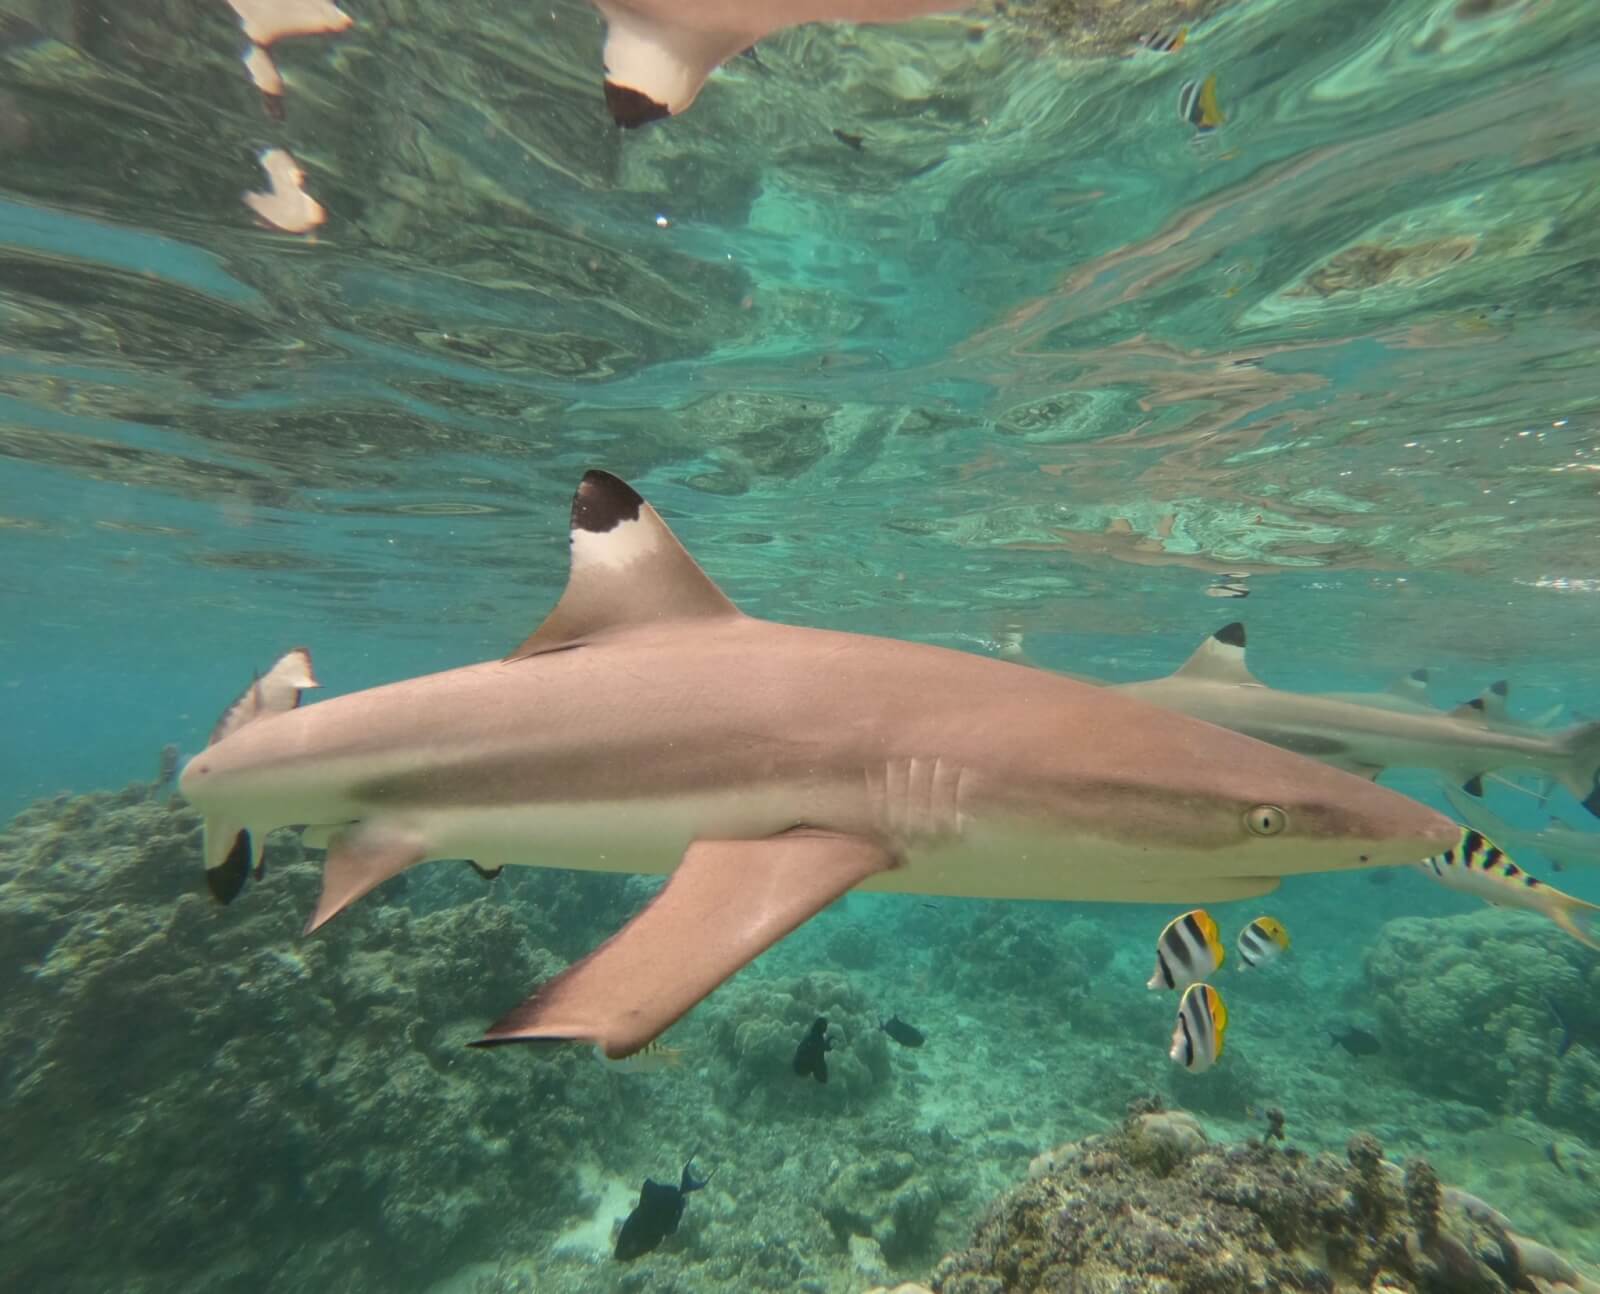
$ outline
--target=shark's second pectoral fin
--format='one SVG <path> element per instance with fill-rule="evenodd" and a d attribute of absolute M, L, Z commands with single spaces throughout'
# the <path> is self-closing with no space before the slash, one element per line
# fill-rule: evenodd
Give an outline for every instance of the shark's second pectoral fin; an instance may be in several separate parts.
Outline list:
<path fill-rule="evenodd" d="M 329 840 L 321 893 L 315 910 L 305 928 L 306 935 L 314 932 L 351 903 L 369 892 L 386 880 L 427 857 L 426 845 L 418 836 L 402 829 L 363 822 L 340 829 Z"/>
<path fill-rule="evenodd" d="M 739 968 L 867 877 L 897 865 L 898 859 L 883 845 L 866 839 L 798 828 L 764 840 L 696 841 L 653 901 L 593 953 L 547 983 L 521 1005 L 494 1023 L 474 1046 L 537 1040 L 586 1040 L 598 1044 L 611 1059 L 628 1056 L 656 1037 Z"/>

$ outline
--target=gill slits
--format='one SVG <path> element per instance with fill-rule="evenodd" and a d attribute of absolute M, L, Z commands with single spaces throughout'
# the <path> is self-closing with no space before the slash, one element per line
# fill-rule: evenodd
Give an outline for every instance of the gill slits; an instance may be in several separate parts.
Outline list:
<path fill-rule="evenodd" d="M 874 825 L 887 837 L 903 844 L 915 844 L 960 835 L 964 827 L 961 799 L 966 769 L 937 757 L 911 756 L 886 760 L 882 764 L 868 766 L 865 772 Z"/>

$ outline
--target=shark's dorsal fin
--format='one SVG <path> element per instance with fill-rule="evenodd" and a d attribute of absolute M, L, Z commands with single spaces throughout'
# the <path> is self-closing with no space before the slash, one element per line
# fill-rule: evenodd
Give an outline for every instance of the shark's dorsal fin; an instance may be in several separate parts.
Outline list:
<path fill-rule="evenodd" d="M 1239 685 L 1263 686 L 1247 669 L 1245 656 L 1246 634 L 1242 622 L 1234 622 L 1225 626 L 1206 639 L 1176 672 L 1173 677 Z"/>
<path fill-rule="evenodd" d="M 1428 689 L 1429 681 L 1429 671 L 1425 668 L 1418 668 L 1390 683 L 1388 690 L 1391 694 L 1422 705 L 1430 704 Z"/>
<path fill-rule="evenodd" d="M 741 614 L 700 568 L 651 506 L 625 482 L 605 471 L 591 470 L 584 476 L 573 497 L 570 534 L 571 560 L 568 584 L 559 602 L 539 628 L 506 658 L 510 661 L 568 647 L 622 628 L 663 621 L 733 617 Z"/>
<path fill-rule="evenodd" d="M 1475 726 L 1487 727 L 1487 707 L 1484 696 L 1479 696 L 1457 706 L 1448 713 L 1450 717 Z"/>

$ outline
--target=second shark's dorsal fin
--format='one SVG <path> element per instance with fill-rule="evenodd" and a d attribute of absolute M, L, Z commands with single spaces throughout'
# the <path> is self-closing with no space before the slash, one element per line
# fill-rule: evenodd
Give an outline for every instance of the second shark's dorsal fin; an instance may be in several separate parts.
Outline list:
<path fill-rule="evenodd" d="M 694 561 L 653 508 L 625 482 L 605 471 L 592 470 L 585 475 L 573 497 L 570 534 L 571 558 L 568 584 L 559 602 L 539 628 L 505 659 L 515 660 L 571 646 L 621 628 L 662 621 L 734 617 L 741 614 Z"/>
<path fill-rule="evenodd" d="M 1206 639 L 1172 677 L 1240 685 L 1263 686 L 1247 669 L 1245 654 L 1246 636 L 1242 622 L 1234 622 L 1225 626 Z"/>
<path fill-rule="evenodd" d="M 1503 721 L 1508 719 L 1508 704 L 1509 682 L 1502 679 L 1491 684 L 1478 698 L 1482 705 L 1482 711 L 1486 718 L 1492 721 Z"/>
<path fill-rule="evenodd" d="M 1396 680 L 1389 685 L 1388 691 L 1394 695 L 1421 705 L 1429 705 L 1429 671 L 1425 668 L 1418 668 Z"/>

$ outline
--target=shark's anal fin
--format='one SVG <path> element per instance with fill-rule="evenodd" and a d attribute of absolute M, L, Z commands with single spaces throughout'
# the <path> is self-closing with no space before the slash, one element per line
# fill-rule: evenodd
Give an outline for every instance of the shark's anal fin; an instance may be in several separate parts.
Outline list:
<path fill-rule="evenodd" d="M 741 614 L 693 560 L 652 507 L 627 484 L 609 473 L 592 469 L 584 476 L 573 498 L 570 529 L 571 559 L 568 584 L 561 598 L 541 626 L 505 659 L 515 660 L 569 647 L 618 629 L 661 621 L 737 617 Z"/>
<path fill-rule="evenodd" d="M 897 865 L 897 858 L 883 845 L 867 839 L 804 829 L 761 840 L 696 841 L 653 901 L 594 952 L 548 982 L 522 1004 L 491 1025 L 477 1046 L 536 1040 L 585 1040 L 597 1043 L 611 1059 L 627 1057 L 657 1036 L 731 975 L 777 941 L 867 877 Z"/>
<path fill-rule="evenodd" d="M 1175 673 L 1174 677 L 1228 684 L 1260 686 L 1260 682 L 1249 670 L 1246 663 L 1246 637 L 1244 625 L 1238 621 L 1225 626 L 1206 639 Z"/>
<path fill-rule="evenodd" d="M 305 928 L 305 935 L 314 932 L 351 903 L 374 889 L 384 881 L 426 858 L 426 848 L 418 837 L 407 831 L 361 822 L 341 830 L 330 840 L 324 865 L 322 889 L 317 906 Z"/>

